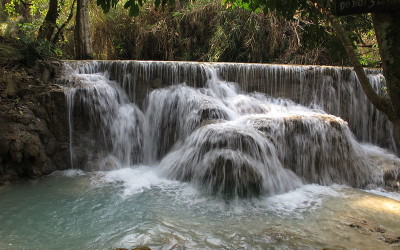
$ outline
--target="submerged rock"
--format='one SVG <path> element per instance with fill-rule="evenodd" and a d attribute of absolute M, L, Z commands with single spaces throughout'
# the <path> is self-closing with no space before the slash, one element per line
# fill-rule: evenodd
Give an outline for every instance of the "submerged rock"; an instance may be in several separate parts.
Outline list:
<path fill-rule="evenodd" d="M 400 243 L 400 236 L 396 235 L 388 234 L 383 234 L 384 241 L 389 244 L 391 244 Z"/>
<path fill-rule="evenodd" d="M 365 220 L 361 220 L 359 221 L 355 221 L 349 224 L 350 227 L 368 231 L 373 232 L 385 233 L 386 231 L 387 230 L 383 228 L 378 226 L 379 225 L 373 225 L 369 223 Z"/>
<path fill-rule="evenodd" d="M 349 224 L 347 225 L 350 227 L 365 231 L 367 231 L 371 233 L 377 233 L 379 234 L 377 238 L 385 242 L 385 243 L 392 244 L 400 243 L 400 236 L 387 231 L 387 230 L 378 225 L 371 223 L 366 220 L 355 220 Z"/>

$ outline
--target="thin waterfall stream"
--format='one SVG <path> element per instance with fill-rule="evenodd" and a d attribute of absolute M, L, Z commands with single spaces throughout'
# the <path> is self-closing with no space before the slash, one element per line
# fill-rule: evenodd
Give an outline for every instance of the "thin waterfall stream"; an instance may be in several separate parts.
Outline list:
<path fill-rule="evenodd" d="M 70 165 L 72 170 L 57 172 L 41 180 L 23 184 L 18 189 L 12 186 L 0 189 L 0 220 L 8 229 L 0 229 L 0 248 L 9 249 L 26 245 L 34 248 L 89 249 L 98 248 L 105 249 L 145 245 L 155 249 L 189 248 L 304 249 L 343 249 L 352 248 L 391 249 L 399 243 L 388 243 L 387 237 L 400 237 L 400 194 L 385 190 L 384 174 L 389 170 L 397 174 L 400 166 L 399 147 L 393 138 L 393 128 L 382 113 L 373 108 L 364 95 L 353 72 L 347 68 L 253 64 L 133 61 L 108 61 L 76 62 L 65 62 L 64 84 L 68 110 Z M 378 93 L 384 95 L 384 80 L 379 70 L 366 70 L 371 82 Z M 372 227 L 384 228 L 384 230 L 366 230 Z M 13 214 L 18 210 L 21 218 Z M 26 209 L 23 204 L 31 204 Z"/>

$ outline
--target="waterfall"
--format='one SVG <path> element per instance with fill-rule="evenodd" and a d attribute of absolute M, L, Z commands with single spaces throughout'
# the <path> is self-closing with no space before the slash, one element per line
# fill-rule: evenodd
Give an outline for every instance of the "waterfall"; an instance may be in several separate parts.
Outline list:
<path fill-rule="evenodd" d="M 77 62 L 65 62 L 74 70 L 65 75 L 70 85 L 66 92 L 69 111 L 71 166 L 91 170 L 106 170 L 140 164 L 151 165 L 160 168 L 160 173 L 171 179 L 188 182 L 208 193 L 247 197 L 254 195 L 283 193 L 307 183 L 326 185 L 337 183 L 360 188 L 372 183 L 376 185 L 382 184 L 382 173 L 375 169 L 374 164 L 357 140 L 382 146 L 394 152 L 399 149 L 393 138 L 393 129 L 383 114 L 372 107 L 359 87 L 354 73 L 349 68 L 226 63 L 111 61 Z M 383 95 L 384 80 L 379 70 L 366 70 L 376 91 Z"/>
<path fill-rule="evenodd" d="M 393 138 L 393 127 L 384 114 L 374 108 L 365 95 L 358 82 L 356 75 L 350 68 L 311 66 L 228 63 L 165 62 L 147 61 L 111 61 L 77 62 L 72 61 L 68 63 L 82 73 L 108 72 L 110 79 L 118 82 L 128 95 L 130 101 L 142 107 L 148 93 L 153 90 L 183 83 L 194 88 L 200 88 L 205 86 L 210 78 L 210 68 L 215 69 L 215 74 L 219 79 L 237 84 L 244 92 L 261 92 L 275 98 L 285 98 L 310 108 L 322 109 L 326 112 L 340 117 L 347 121 L 351 130 L 359 141 L 378 145 L 398 153 L 400 149 Z M 385 81 L 381 71 L 376 69 L 366 69 L 369 80 L 379 95 L 385 95 L 384 87 Z"/>
<path fill-rule="evenodd" d="M 70 165 L 73 170 L 75 165 L 74 162 L 74 155 L 73 134 L 73 116 L 72 118 L 73 113 L 75 100 L 74 99 L 76 90 L 74 87 L 70 87 L 65 91 L 67 103 L 68 107 L 67 106 L 68 112 L 68 117 L 69 139 L 70 159 Z"/>
<path fill-rule="evenodd" d="M 95 169 L 107 170 L 116 168 L 116 166 L 126 166 L 141 162 L 143 157 L 142 151 L 144 115 L 137 106 L 129 101 L 127 96 L 117 83 L 109 80 L 107 74 L 94 73 L 96 74 L 80 74 L 72 75 L 73 79 L 68 80 L 74 84 L 67 90 L 67 98 L 69 111 L 68 113 L 70 128 L 70 141 L 71 163 L 80 162 L 81 166 L 83 161 L 89 163 L 89 169 L 94 169 L 91 165 L 95 164 Z M 86 134 L 82 134 L 78 137 L 73 135 L 77 129 L 85 130 Z M 79 116 L 81 119 L 74 119 L 74 116 Z M 74 144 L 74 139 L 78 140 Z M 79 150 L 79 156 L 76 155 Z"/>

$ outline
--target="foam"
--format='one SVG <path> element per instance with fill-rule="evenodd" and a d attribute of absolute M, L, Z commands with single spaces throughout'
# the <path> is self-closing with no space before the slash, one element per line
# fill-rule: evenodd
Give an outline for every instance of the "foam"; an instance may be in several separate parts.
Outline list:
<path fill-rule="evenodd" d="M 313 211 L 321 207 L 324 200 L 328 197 L 335 197 L 340 195 L 338 190 L 344 187 L 338 185 L 328 186 L 322 186 L 314 184 L 309 184 L 297 189 L 287 193 L 273 196 L 269 197 L 264 200 L 270 211 L 276 215 L 280 217 L 289 217 L 304 218 L 304 213 Z"/>
<path fill-rule="evenodd" d="M 67 169 L 69 170 L 57 171 L 53 172 L 52 175 L 58 175 L 68 177 L 72 177 L 83 176 L 87 175 L 87 173 L 79 169 Z"/>
<path fill-rule="evenodd" d="M 386 168 L 400 167 L 400 158 L 386 150 L 377 146 L 369 144 L 361 144 L 362 148 L 366 152 L 367 156 L 371 159 L 376 163 L 377 167 L 385 169 Z"/>
<path fill-rule="evenodd" d="M 170 196 L 175 203 L 181 206 L 186 206 L 190 209 L 195 209 L 198 214 L 207 214 L 211 212 L 221 213 L 225 216 L 239 216 L 247 214 L 270 213 L 283 218 L 297 218 L 302 219 L 306 213 L 313 211 L 321 207 L 323 203 L 327 198 L 340 195 L 338 190 L 345 187 L 337 185 L 329 186 L 322 186 L 314 184 L 310 184 L 284 194 L 263 197 L 259 199 L 246 199 L 222 200 L 218 197 L 209 196 L 199 191 L 194 187 L 189 184 L 176 181 L 172 181 L 164 178 L 157 173 L 157 168 L 146 166 L 138 166 L 140 167 L 125 168 L 117 170 L 104 172 L 98 172 L 92 178 L 92 185 L 99 186 L 110 185 L 116 185 L 122 187 L 121 197 L 126 198 L 139 193 L 152 189 L 157 189 L 165 195 Z"/>
<path fill-rule="evenodd" d="M 129 167 L 117 170 L 100 172 L 97 172 L 97 174 L 92 180 L 92 185 L 100 185 L 115 184 L 124 188 L 121 194 L 122 197 L 127 197 L 136 194 L 141 193 L 154 187 L 162 189 L 168 189 L 169 187 L 178 185 L 178 182 L 174 181 L 168 180 L 162 177 L 157 173 L 157 169 L 147 166 L 139 166 L 135 167 Z"/>
<path fill-rule="evenodd" d="M 400 193 L 394 192 L 388 192 L 382 189 L 374 189 L 372 190 L 365 190 L 366 192 L 381 196 L 389 198 L 395 200 L 400 201 Z"/>

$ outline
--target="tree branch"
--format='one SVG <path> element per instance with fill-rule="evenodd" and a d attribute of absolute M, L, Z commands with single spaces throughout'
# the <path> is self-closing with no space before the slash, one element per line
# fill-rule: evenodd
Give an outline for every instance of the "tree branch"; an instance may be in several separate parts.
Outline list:
<path fill-rule="evenodd" d="M 340 22 L 336 17 L 331 14 L 331 12 L 322 6 L 315 0 L 307 0 L 312 5 L 330 22 L 333 29 L 341 41 L 357 76 L 361 86 L 363 90 L 367 97 L 374 106 L 379 110 L 386 114 L 389 120 L 393 121 L 397 120 L 395 113 L 392 107 L 391 102 L 389 98 L 382 97 L 377 94 L 371 85 L 362 65 L 359 61 L 356 53 L 352 43 L 349 38 L 346 34 L 346 32 Z"/>
<path fill-rule="evenodd" d="M 73 0 L 71 7 L 70 12 L 66 20 L 58 29 L 53 39 L 53 43 L 56 44 L 60 39 L 60 37 L 63 31 L 68 24 L 72 19 L 73 17 L 74 11 L 76 0 Z"/>

